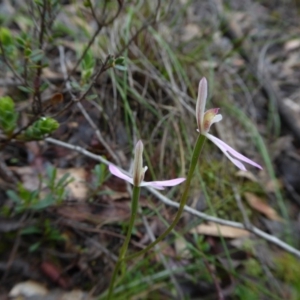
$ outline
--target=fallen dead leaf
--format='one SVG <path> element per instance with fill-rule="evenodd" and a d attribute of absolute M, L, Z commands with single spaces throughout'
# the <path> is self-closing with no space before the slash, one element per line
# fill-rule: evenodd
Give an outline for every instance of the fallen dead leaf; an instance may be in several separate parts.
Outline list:
<path fill-rule="evenodd" d="M 188 249 L 187 246 L 187 242 L 184 237 L 181 236 L 175 240 L 175 248 L 177 256 L 182 257 L 180 258 L 190 259 L 192 258 L 192 254 L 191 253 Z"/>
<path fill-rule="evenodd" d="M 69 173 L 71 178 L 75 179 L 67 185 L 67 189 L 69 193 L 69 197 L 78 201 L 82 201 L 86 200 L 86 197 L 88 192 L 88 188 L 85 182 L 86 182 L 87 174 L 86 170 L 83 168 L 71 168 L 67 169 L 57 169 L 57 180 L 58 180 L 64 176 L 65 174 Z"/>
<path fill-rule="evenodd" d="M 263 214 L 268 218 L 271 220 L 280 221 L 282 221 L 282 219 L 273 208 L 268 205 L 263 199 L 259 197 L 254 194 L 247 192 L 244 194 L 245 198 L 250 206 L 257 211 Z"/>
<path fill-rule="evenodd" d="M 252 172 L 248 171 L 238 170 L 240 171 L 236 172 L 236 176 L 238 177 L 247 179 L 253 182 L 258 182 L 257 178 L 255 176 Z"/>
<path fill-rule="evenodd" d="M 91 300 L 96 298 L 92 298 L 89 296 L 84 292 L 80 290 L 74 290 L 72 291 L 63 293 L 62 297 L 61 295 L 61 300 L 80 300 L 89 299 Z"/>
<path fill-rule="evenodd" d="M 35 169 L 35 168 L 28 166 L 22 167 L 14 166 L 10 166 L 9 169 L 13 172 L 17 174 L 21 179 L 21 181 L 25 189 L 26 188 L 28 190 L 33 191 L 38 189 L 40 185 L 40 177 L 39 179 L 40 172 Z"/>
<path fill-rule="evenodd" d="M 300 39 L 294 39 L 287 41 L 284 46 L 284 48 L 286 51 L 290 51 L 295 50 L 298 48 L 300 48 Z"/>
<path fill-rule="evenodd" d="M 44 296 L 48 294 L 48 290 L 41 284 L 37 282 L 29 280 L 30 281 L 21 282 L 16 284 L 12 289 L 9 294 L 9 297 L 23 297 Z"/>
<path fill-rule="evenodd" d="M 184 42 L 190 41 L 190 40 L 198 38 L 201 38 L 202 34 L 201 30 L 199 25 L 194 23 L 190 23 L 183 27 L 183 29 L 181 39 Z"/>
<path fill-rule="evenodd" d="M 49 68 L 44 68 L 42 74 L 42 76 L 49 80 L 53 80 L 60 81 L 64 80 L 64 78 L 62 74 L 57 72 L 53 71 L 48 67 Z"/>
<path fill-rule="evenodd" d="M 231 226 L 221 225 L 213 223 L 210 223 L 206 224 L 201 224 L 198 226 L 190 230 L 190 233 L 195 233 L 207 235 L 212 236 L 222 236 L 226 238 L 236 238 L 250 236 L 250 232 L 246 230 L 232 227 Z"/>
<path fill-rule="evenodd" d="M 300 115 L 300 106 L 297 100 L 293 100 L 289 98 L 284 98 L 282 101 L 283 105 L 284 105 L 286 110 L 288 111 L 291 116 L 292 117 L 294 118 L 297 125 L 298 126 L 300 127 L 300 123 L 299 119 Z M 300 57 L 300 56 L 295 60 L 299 67 L 300 67 L 300 61 L 299 63 Z"/>
<path fill-rule="evenodd" d="M 283 187 L 283 185 L 282 181 L 278 179 L 273 179 L 275 180 L 269 179 L 271 180 L 268 180 L 264 186 L 266 192 L 271 193 L 275 193 L 278 189 Z"/>

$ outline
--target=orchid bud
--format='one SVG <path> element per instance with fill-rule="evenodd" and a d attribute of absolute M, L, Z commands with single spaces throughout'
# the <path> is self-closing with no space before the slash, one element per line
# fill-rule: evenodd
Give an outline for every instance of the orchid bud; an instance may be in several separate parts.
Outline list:
<path fill-rule="evenodd" d="M 143 144 L 141 140 L 139 140 L 136 145 L 135 150 L 134 160 L 133 167 L 133 182 L 134 186 L 140 186 L 144 178 L 144 175 L 147 169 L 147 167 L 143 168 Z"/>

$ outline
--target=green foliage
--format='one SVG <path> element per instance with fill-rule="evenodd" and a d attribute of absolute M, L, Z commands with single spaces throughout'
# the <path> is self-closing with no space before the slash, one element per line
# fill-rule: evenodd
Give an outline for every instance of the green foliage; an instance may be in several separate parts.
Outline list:
<path fill-rule="evenodd" d="M 247 300 L 260 299 L 259 295 L 255 289 L 250 288 L 252 287 L 241 285 L 236 286 L 236 287 L 234 292 L 237 297 L 242 300 Z"/>
<path fill-rule="evenodd" d="M 26 32 L 22 32 L 16 37 L 16 41 L 18 45 L 21 49 L 22 50 L 24 50 L 24 53 L 27 55 L 31 54 L 27 51 L 30 51 L 25 49 L 29 49 L 30 42 L 30 38 L 28 34 Z"/>
<path fill-rule="evenodd" d="M 37 4 L 37 5 L 42 7 L 43 5 L 43 1 L 41 0 L 34 0 L 34 3 Z"/>
<path fill-rule="evenodd" d="M 198 247 L 200 251 L 204 253 L 209 253 L 210 247 L 209 243 L 205 241 L 204 236 L 202 235 L 195 235 L 196 245 L 197 243 L 197 249 Z"/>
<path fill-rule="evenodd" d="M 92 7 L 91 0 L 84 0 L 83 3 L 84 6 L 88 8 L 88 7 Z"/>
<path fill-rule="evenodd" d="M 73 178 L 70 178 L 70 174 L 68 173 L 63 176 L 59 179 L 57 179 L 57 172 L 55 168 L 51 166 L 46 168 L 47 177 L 44 181 L 46 191 L 48 188 L 48 193 L 41 193 L 40 189 L 35 190 L 31 191 L 27 189 L 20 183 L 18 185 L 16 191 L 12 190 L 8 190 L 7 193 L 8 197 L 15 203 L 14 211 L 17 213 L 21 213 L 28 210 L 37 211 L 43 210 L 53 205 L 57 205 L 61 204 L 63 200 L 66 196 L 66 186 L 73 181 Z"/>
<path fill-rule="evenodd" d="M 29 248 L 29 252 L 34 252 L 40 248 L 43 244 L 48 243 L 55 243 L 60 242 L 65 240 L 64 236 L 61 234 L 59 230 L 54 227 L 51 223 L 49 219 L 45 219 L 40 222 L 38 226 L 36 225 L 29 226 L 25 228 L 21 231 L 21 235 L 38 235 L 39 237 L 38 241 L 32 244 Z"/>
<path fill-rule="evenodd" d="M 125 71 L 127 69 L 125 65 L 125 58 L 121 56 L 122 57 L 117 57 L 119 58 L 115 59 L 114 63 L 114 67 L 117 69 L 122 70 L 120 71 Z"/>
<path fill-rule="evenodd" d="M 4 47 L 7 47 L 13 45 L 13 39 L 11 33 L 9 29 L 5 27 L 0 27 L 0 41 Z"/>
<path fill-rule="evenodd" d="M 83 83 L 86 83 L 91 77 L 93 73 L 95 64 L 95 59 L 94 59 L 92 51 L 89 49 L 83 58 L 82 62 L 81 63 L 81 79 Z"/>
<path fill-rule="evenodd" d="M 25 53 L 27 57 L 31 62 L 36 63 L 43 59 L 44 57 L 44 51 L 43 51 L 39 49 L 35 49 L 33 50 L 29 48 L 26 48 L 26 52 Z"/>
<path fill-rule="evenodd" d="M 95 187 L 98 187 L 102 185 L 106 179 L 107 178 L 107 174 L 106 169 L 107 169 L 106 165 L 102 164 L 97 164 L 92 171 L 96 178 L 94 183 Z"/>
<path fill-rule="evenodd" d="M 26 129 L 25 134 L 25 138 L 29 140 L 38 140 L 43 139 L 45 135 L 51 134 L 53 132 L 59 127 L 59 123 L 55 120 L 49 117 L 42 117 L 32 125 L 28 128 Z"/>
<path fill-rule="evenodd" d="M 39 198 L 39 194 L 38 190 L 32 191 L 27 190 L 20 182 L 17 187 L 17 191 L 9 190 L 7 192 L 8 197 L 15 203 L 15 208 L 14 208 L 16 213 L 20 213 L 25 211 L 29 209 L 32 210 L 39 210 L 44 208 L 52 204 L 53 203 L 49 203 L 49 199 L 45 198 L 41 202 Z"/>
<path fill-rule="evenodd" d="M 17 123 L 18 113 L 15 111 L 15 107 L 14 102 L 9 96 L 5 96 L 0 98 L 0 128 L 7 134 L 9 134 L 13 132 L 16 127 Z"/>
<path fill-rule="evenodd" d="M 291 284 L 294 288 L 296 293 L 300 296 L 300 287 L 299 283 L 300 273 L 300 261 L 294 256 L 288 253 L 282 253 L 279 257 L 275 258 L 275 271 L 279 277 L 280 278 L 286 282 Z M 294 299 L 298 299 L 300 298 L 296 298 Z"/>
<path fill-rule="evenodd" d="M 49 187 L 52 197 L 54 197 L 56 203 L 58 203 L 58 204 L 62 202 L 66 195 L 66 191 L 65 189 L 67 185 L 74 181 L 74 179 L 70 177 L 69 173 L 64 174 L 58 181 L 57 178 L 57 169 L 50 165 L 46 168 L 47 178 L 46 182 L 48 189 Z"/>
<path fill-rule="evenodd" d="M 112 67 L 116 69 L 118 69 L 122 71 L 125 71 L 127 69 L 125 65 L 125 57 L 121 56 L 117 58 L 113 57 L 112 56 L 108 62 L 108 64 Z"/>
<path fill-rule="evenodd" d="M 262 268 L 260 264 L 257 260 L 253 258 L 248 258 L 244 263 L 245 269 L 246 267 L 247 274 L 254 277 L 260 277 L 262 274 Z"/>

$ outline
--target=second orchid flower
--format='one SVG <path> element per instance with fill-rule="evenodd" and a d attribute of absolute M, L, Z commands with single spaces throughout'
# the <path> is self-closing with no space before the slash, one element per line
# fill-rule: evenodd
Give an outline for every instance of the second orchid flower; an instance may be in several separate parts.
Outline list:
<path fill-rule="evenodd" d="M 210 140 L 226 155 L 228 159 L 240 169 L 243 170 L 247 170 L 242 162 L 244 162 L 254 166 L 262 170 L 262 167 L 258 164 L 243 155 L 239 153 L 224 142 L 216 137 L 208 133 L 212 124 L 218 122 L 222 120 L 222 115 L 218 114 L 219 108 L 208 109 L 205 113 L 205 109 L 207 97 L 207 82 L 206 78 L 202 78 L 199 83 L 198 96 L 196 107 L 196 116 L 198 128 L 198 132 L 202 135 L 206 136 Z"/>

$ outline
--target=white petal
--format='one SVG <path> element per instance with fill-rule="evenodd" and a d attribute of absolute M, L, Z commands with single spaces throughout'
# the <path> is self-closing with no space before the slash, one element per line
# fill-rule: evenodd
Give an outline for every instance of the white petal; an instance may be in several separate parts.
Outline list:
<path fill-rule="evenodd" d="M 211 121 L 211 125 L 218 122 L 222 120 L 222 115 L 220 114 L 216 115 Z"/>
<path fill-rule="evenodd" d="M 222 115 L 220 114 L 218 114 L 214 116 L 210 122 L 209 127 L 205 129 L 205 132 L 208 133 L 212 124 L 216 123 L 222 120 Z"/>

